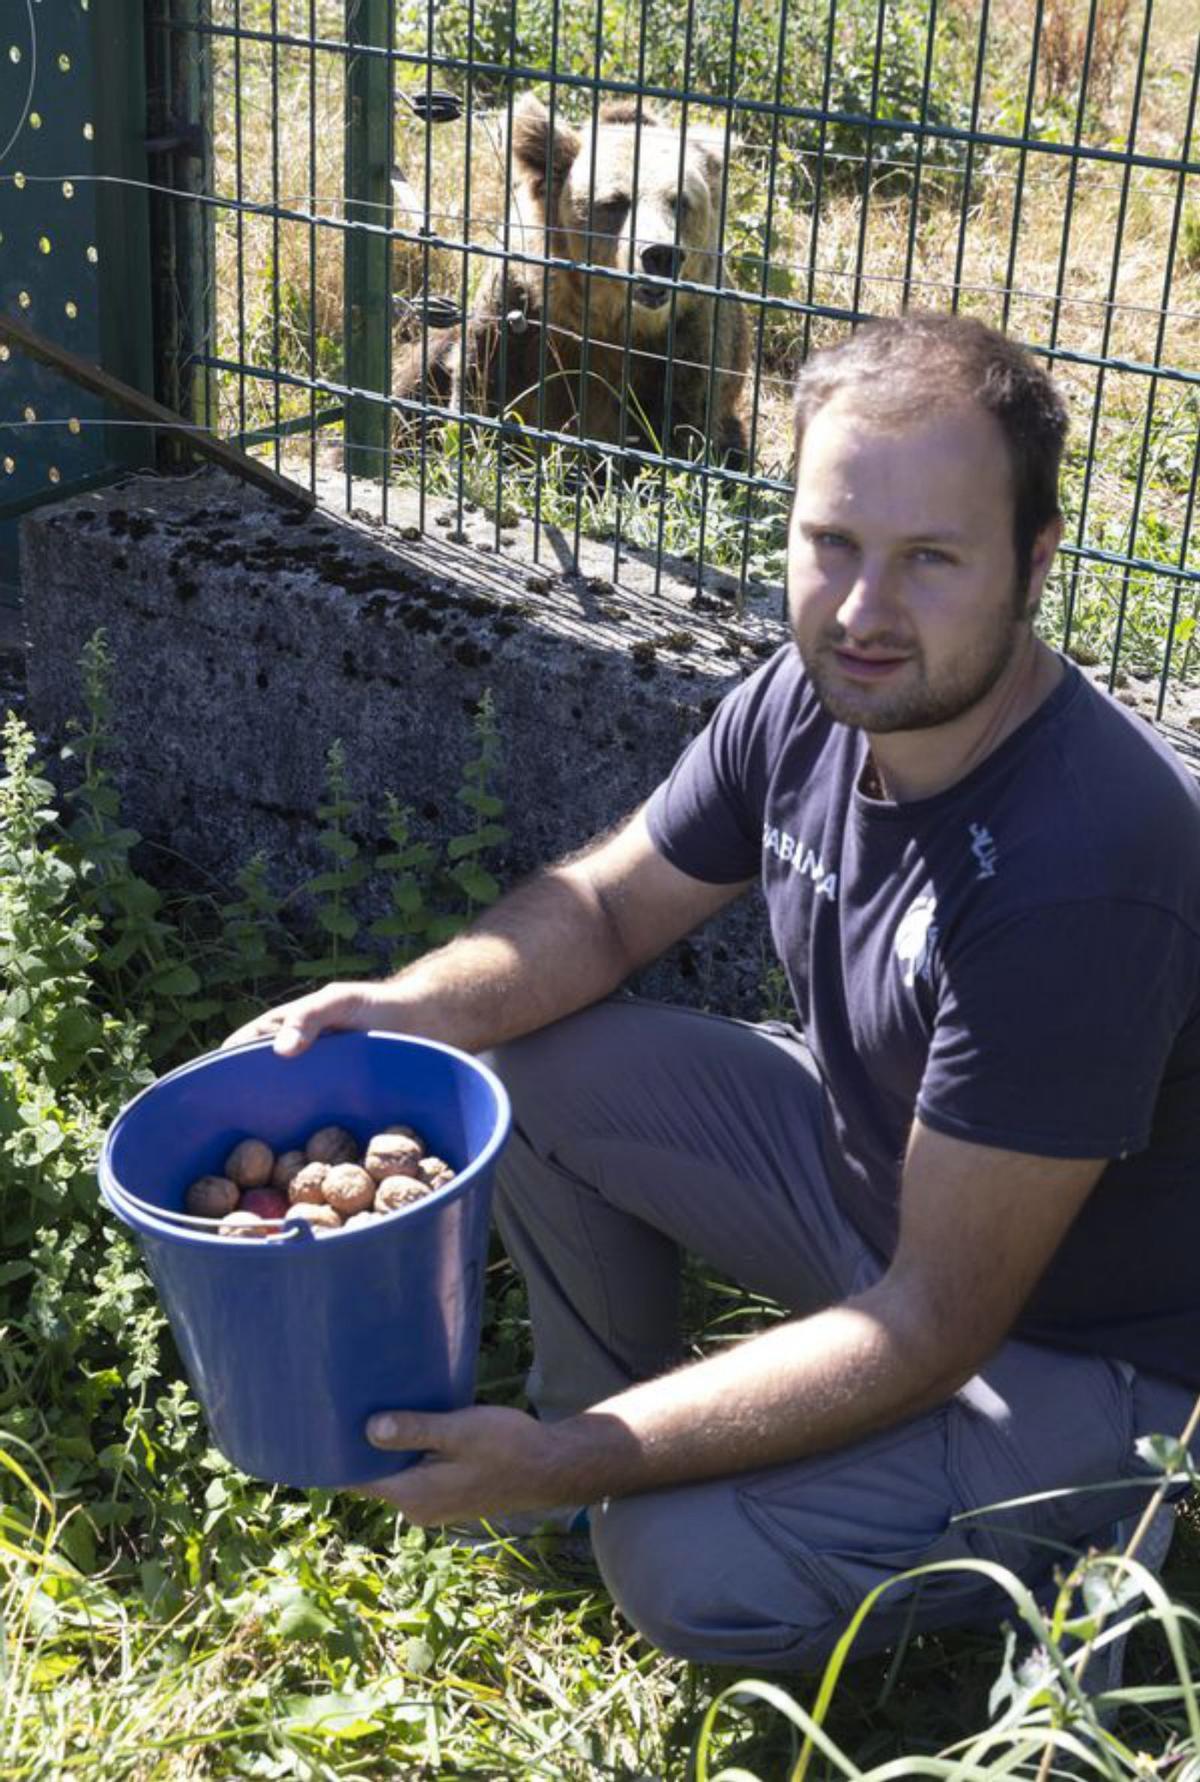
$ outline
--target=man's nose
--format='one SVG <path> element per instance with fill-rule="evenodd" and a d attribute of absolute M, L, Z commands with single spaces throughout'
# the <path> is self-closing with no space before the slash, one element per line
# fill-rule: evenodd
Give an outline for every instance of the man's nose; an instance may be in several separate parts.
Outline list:
<path fill-rule="evenodd" d="M 837 621 L 849 636 L 866 637 L 887 626 L 894 618 L 894 594 L 888 565 L 883 561 L 863 556 L 858 561 L 852 584 L 838 608 Z"/>

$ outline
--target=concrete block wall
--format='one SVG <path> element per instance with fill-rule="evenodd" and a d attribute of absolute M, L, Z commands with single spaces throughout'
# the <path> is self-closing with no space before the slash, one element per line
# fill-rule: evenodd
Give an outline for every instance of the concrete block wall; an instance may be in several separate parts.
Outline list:
<path fill-rule="evenodd" d="M 512 834 L 496 870 L 506 883 L 585 841 L 644 799 L 721 697 L 783 639 L 775 590 L 738 617 L 722 592 L 701 592 L 667 574 L 656 591 L 652 570 L 627 552 L 614 582 L 612 547 L 584 546 L 580 574 L 561 573 L 552 534 L 535 565 L 531 532 L 519 526 L 500 537 L 478 516 L 452 539 L 435 524 L 424 537 L 395 502 L 386 528 L 367 511 L 291 510 L 215 470 L 185 478 L 142 477 L 41 510 L 24 521 L 22 551 L 29 718 L 49 741 L 83 710 L 78 663 L 86 640 L 103 625 L 113 651 L 123 813 L 148 839 L 225 885 L 255 850 L 265 850 L 281 890 L 326 865 L 316 846 L 318 804 L 329 743 L 343 739 L 353 791 L 380 824 L 363 842 L 381 843 L 385 793 L 412 807 L 417 832 L 442 841 L 467 827 L 455 795 L 474 743 L 470 717 L 486 687 L 493 693 L 504 759 L 505 821 Z M 637 989 L 750 1016 L 760 1012 L 770 940 L 753 896 L 639 978 Z"/>

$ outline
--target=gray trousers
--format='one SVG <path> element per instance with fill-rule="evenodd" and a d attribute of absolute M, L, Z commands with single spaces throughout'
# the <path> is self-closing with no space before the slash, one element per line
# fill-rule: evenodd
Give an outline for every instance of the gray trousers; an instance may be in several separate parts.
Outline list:
<path fill-rule="evenodd" d="M 514 1132 L 499 1169 L 497 1217 L 506 1246 L 528 1285 L 535 1350 L 529 1397 L 545 1419 L 570 1415 L 680 1361 L 680 1251 L 685 1249 L 797 1314 L 815 1310 L 869 1285 L 883 1267 L 836 1206 L 821 1162 L 818 1080 L 800 1036 L 778 1023 L 761 1027 L 631 998 L 609 1001 L 502 1048 L 491 1058 L 514 1100 Z M 865 1593 L 884 1580 L 930 1560 L 981 1558 L 997 1561 L 1035 1587 L 1147 1498 L 1149 1476 L 1133 1451 L 1139 1434 L 1180 1432 L 1193 1394 L 1108 1359 L 1010 1342 L 949 1403 L 828 1455 L 592 1505 L 591 1540 L 606 1584 L 627 1618 L 663 1650 L 700 1662 L 796 1670 L 821 1664 Z M 865 1621 L 855 1652 L 892 1645 L 903 1631 L 996 1622 L 1009 1612 L 1009 1598 L 968 1570 L 889 1588 Z M 1068 1493 L 990 1514 L 987 1505 L 1068 1487 Z"/>

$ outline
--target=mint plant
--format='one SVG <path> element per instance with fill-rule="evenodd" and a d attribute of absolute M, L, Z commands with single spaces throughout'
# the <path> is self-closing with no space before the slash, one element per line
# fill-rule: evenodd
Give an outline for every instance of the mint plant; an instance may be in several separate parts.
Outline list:
<path fill-rule="evenodd" d="M 219 1004 L 203 994 L 200 979 L 183 946 L 176 925 L 165 912 L 163 894 L 134 868 L 131 855 L 143 837 L 122 822 L 112 764 L 117 749 L 111 695 L 112 657 L 102 628 L 85 645 L 82 664 L 86 719 L 74 722 L 60 758 L 78 768 L 79 780 L 66 795 L 74 814 L 65 831 L 71 846 L 64 856 L 77 869 L 83 913 L 98 919 L 101 941 L 96 964 L 114 1003 L 145 1017 L 153 1009 L 156 1018 L 146 1026 L 154 1058 L 168 1057 L 184 1043 L 199 1050 L 201 1024 L 217 1012 Z"/>
<path fill-rule="evenodd" d="M 390 907 L 389 913 L 370 922 L 369 933 L 387 946 L 391 970 L 399 970 L 440 939 L 443 920 L 430 905 L 431 890 L 438 868 L 438 854 L 432 844 L 414 839 L 411 833 L 411 808 L 402 806 L 394 793 L 387 794 L 386 831 L 392 846 L 376 855 L 375 871 L 386 877 Z"/>
<path fill-rule="evenodd" d="M 478 908 L 496 901 L 501 887 L 492 873 L 483 865 L 482 856 L 509 839 L 509 831 L 498 821 L 505 806 L 495 789 L 500 765 L 500 746 L 492 694 L 485 690 L 473 723 L 478 753 L 466 763 L 458 799 L 472 815 L 471 827 L 465 834 L 448 841 L 449 876 L 466 898 L 460 924 L 464 926 Z"/>
<path fill-rule="evenodd" d="M 328 751 L 326 766 L 326 798 L 316 807 L 324 825 L 317 838 L 318 845 L 329 858 L 331 865 L 302 884 L 299 891 L 315 901 L 315 920 L 323 940 L 324 950 L 317 958 L 296 960 L 291 967 L 293 977 L 321 980 L 367 973 L 378 963 L 370 954 L 351 950 L 361 925 L 351 900 L 367 878 L 371 865 L 348 830 L 360 814 L 360 806 L 350 793 L 344 744 L 336 738 Z"/>
<path fill-rule="evenodd" d="M 205 972 L 206 989 L 213 994 L 224 994 L 222 1017 L 232 1028 L 250 1018 L 287 978 L 289 967 L 287 955 L 295 949 L 282 920 L 282 902 L 271 886 L 266 855 L 259 850 L 235 875 L 239 895 L 220 904 L 217 910 L 218 931 L 214 946 L 214 959 Z"/>

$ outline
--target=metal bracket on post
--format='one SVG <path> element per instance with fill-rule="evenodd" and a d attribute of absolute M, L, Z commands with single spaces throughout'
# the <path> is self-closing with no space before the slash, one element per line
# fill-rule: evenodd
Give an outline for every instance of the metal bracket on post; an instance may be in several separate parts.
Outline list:
<path fill-rule="evenodd" d="M 387 232 L 392 226 L 393 90 L 390 56 L 394 0 L 346 0 L 346 36 L 347 40 L 345 206 L 346 221 L 373 227 L 352 227 L 346 231 L 344 268 L 345 304 L 346 383 L 353 390 L 390 393 L 391 301 L 391 243 Z M 346 403 L 345 462 L 349 476 L 385 479 L 391 413 L 385 402 L 352 396 Z"/>

